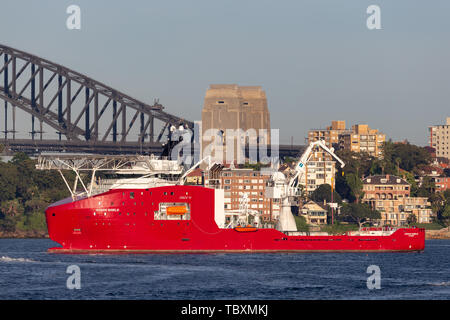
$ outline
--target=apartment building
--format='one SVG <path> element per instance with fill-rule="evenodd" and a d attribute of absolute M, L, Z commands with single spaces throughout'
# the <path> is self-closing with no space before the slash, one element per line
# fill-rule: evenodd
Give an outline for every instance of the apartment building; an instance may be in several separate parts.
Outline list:
<path fill-rule="evenodd" d="M 335 186 L 336 165 L 336 161 L 323 161 L 319 157 L 320 161 L 309 161 L 305 166 L 305 174 L 301 177 L 300 182 L 301 185 L 305 186 L 305 190 L 308 196 L 322 184 L 328 184 L 334 188 Z"/>
<path fill-rule="evenodd" d="M 355 152 L 365 152 L 374 157 L 382 157 L 383 153 L 382 148 L 384 143 L 386 139 L 385 135 L 381 133 L 376 129 L 371 129 L 368 125 L 364 124 L 353 125 L 351 132 L 347 132 L 340 134 L 340 139 L 339 141 L 341 149 L 348 150 Z"/>
<path fill-rule="evenodd" d="M 331 125 L 325 129 L 313 129 L 308 132 L 308 143 L 309 143 L 319 140 L 323 140 L 328 147 L 331 148 L 349 150 L 355 152 L 365 152 L 374 157 L 382 157 L 382 148 L 386 139 L 385 135 L 376 129 L 372 129 L 366 124 L 361 124 L 353 125 L 351 129 L 346 129 L 345 121 L 341 120 L 334 120 Z M 332 160 L 328 154 L 320 151 L 320 152 L 313 156 L 313 160 L 317 160 L 317 158 L 323 158 L 326 160 Z"/>
<path fill-rule="evenodd" d="M 450 159 L 450 133 L 449 135 L 450 129 L 450 117 L 446 117 L 446 125 L 435 125 L 429 127 L 429 143 L 430 147 L 435 148 L 436 158 L 443 158 Z"/>
<path fill-rule="evenodd" d="M 410 195 L 410 184 L 404 179 L 396 176 L 390 175 L 377 175 L 373 176 L 369 176 L 363 179 L 363 188 L 364 196 L 363 200 L 371 200 L 386 199 L 390 200 L 395 199 L 409 197 Z"/>
<path fill-rule="evenodd" d="M 422 223 L 431 223 L 433 215 L 430 203 L 426 197 L 410 197 L 410 185 L 402 178 L 390 175 L 377 175 L 366 177 L 363 181 L 363 186 L 364 196 L 362 201 L 369 204 L 373 208 L 377 210 L 381 213 L 381 225 L 389 225 L 402 226 L 406 225 L 408 216 L 412 214 L 416 216 L 417 222 Z"/>
<path fill-rule="evenodd" d="M 331 125 L 325 129 L 313 129 L 308 132 L 308 143 L 314 142 L 319 140 L 323 140 L 325 142 L 326 146 L 330 148 L 333 147 L 337 148 L 339 144 L 339 136 L 344 133 L 349 131 L 344 127 L 346 126 L 345 121 L 341 120 L 334 120 Z"/>
<path fill-rule="evenodd" d="M 445 177 L 439 176 L 441 177 L 435 177 L 434 179 L 436 190 L 436 192 L 442 192 L 446 190 L 450 189 L 450 177 Z"/>
<path fill-rule="evenodd" d="M 227 217 L 227 211 L 232 211 L 239 210 L 240 200 L 245 192 L 249 199 L 248 209 L 255 210 L 260 214 L 262 222 L 268 222 L 277 220 L 280 212 L 280 203 L 278 199 L 274 199 L 266 198 L 265 194 L 267 182 L 270 176 L 249 168 L 235 168 L 232 163 L 230 166 L 226 167 L 222 165 L 214 165 L 205 179 L 205 185 L 212 188 L 220 188 L 224 189 L 224 204 L 225 214 Z"/>

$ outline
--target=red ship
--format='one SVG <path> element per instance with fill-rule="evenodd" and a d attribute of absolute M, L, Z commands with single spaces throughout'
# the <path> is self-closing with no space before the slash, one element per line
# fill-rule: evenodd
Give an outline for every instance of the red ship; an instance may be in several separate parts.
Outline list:
<path fill-rule="evenodd" d="M 167 173 L 163 174 L 165 169 L 152 158 L 149 162 L 142 157 L 121 164 L 120 156 L 114 159 L 105 158 L 101 161 L 96 157 L 84 159 L 84 163 L 76 165 L 61 158 L 49 158 L 40 161 L 38 167 L 42 169 L 69 169 L 81 171 L 88 162 L 92 171 L 107 170 L 121 171 L 121 173 L 139 172 L 144 175 L 138 178 L 97 181 L 93 174 L 90 185 L 85 186 L 81 178 L 76 180 L 71 197 L 50 205 L 46 211 L 48 230 L 50 238 L 62 246 L 49 249 L 50 252 L 69 253 L 169 253 L 246 252 L 366 252 L 419 251 L 424 250 L 425 236 L 424 228 L 364 228 L 360 230 L 339 235 L 316 235 L 297 232 L 284 232 L 271 228 L 262 228 L 257 225 L 225 226 L 223 190 L 199 186 L 182 185 L 177 180 L 171 181 Z M 75 193 L 77 182 L 83 185 L 84 191 L 82 195 Z M 145 174 L 151 170 L 154 174 Z M 91 166 L 96 161 L 97 165 Z"/>

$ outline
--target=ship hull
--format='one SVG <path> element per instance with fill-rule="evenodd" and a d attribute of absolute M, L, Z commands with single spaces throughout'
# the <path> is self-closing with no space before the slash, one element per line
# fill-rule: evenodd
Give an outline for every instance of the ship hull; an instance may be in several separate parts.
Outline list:
<path fill-rule="evenodd" d="M 191 186 L 170 186 L 147 189 L 112 190 L 96 196 L 75 201 L 69 199 L 50 206 L 46 211 L 47 224 L 50 238 L 62 246 L 49 249 L 50 252 L 67 253 L 211 253 L 218 252 L 239 253 L 262 252 L 378 252 L 423 251 L 425 246 L 425 231 L 419 228 L 401 228 L 389 235 L 347 235 L 321 236 L 305 235 L 289 236 L 274 229 L 259 229 L 249 232 L 219 228 L 215 220 L 216 203 L 213 189 Z M 168 220 L 160 217 L 161 203 L 178 205 L 185 204 L 189 209 L 189 217 Z"/>

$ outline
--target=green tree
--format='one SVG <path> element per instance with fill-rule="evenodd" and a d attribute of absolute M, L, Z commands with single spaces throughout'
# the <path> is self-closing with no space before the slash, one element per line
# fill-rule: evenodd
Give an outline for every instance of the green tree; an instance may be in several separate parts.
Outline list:
<path fill-rule="evenodd" d="M 17 199 L 12 199 L 14 200 L 10 200 L 2 201 L 0 205 L 0 210 L 3 215 L 6 216 L 14 217 L 22 215 L 24 212 L 24 208 L 21 202 Z"/>
<path fill-rule="evenodd" d="M 12 164 L 8 163 L 0 162 L 0 201 L 10 200 L 16 198 L 17 188 L 19 181 L 18 177 L 19 173 L 16 167 Z"/>
<path fill-rule="evenodd" d="M 431 154 L 426 148 L 413 145 L 409 143 L 399 143 L 395 144 L 390 140 L 385 142 L 383 146 L 383 150 L 384 158 L 389 165 L 390 172 L 385 173 L 393 173 L 397 171 L 394 166 L 398 160 L 398 167 L 404 170 L 411 172 L 421 165 L 426 165 L 431 163 Z"/>
<path fill-rule="evenodd" d="M 295 220 L 297 228 L 298 231 L 303 232 L 307 232 L 309 231 L 309 227 L 306 220 L 304 216 L 300 215 L 294 215 Z"/>
<path fill-rule="evenodd" d="M 378 219 L 381 219 L 381 215 L 378 211 L 371 208 L 367 204 L 361 203 L 352 203 L 348 204 L 344 204 L 341 210 L 341 214 L 343 219 L 355 222 L 361 227 L 365 223 L 371 222 Z"/>
<path fill-rule="evenodd" d="M 406 221 L 407 221 L 408 225 L 412 225 L 417 223 L 417 219 L 416 215 L 412 214 L 409 214 Z"/>
<path fill-rule="evenodd" d="M 312 200 L 316 202 L 321 203 L 325 200 L 327 203 L 331 202 L 331 186 L 328 184 L 323 184 L 313 191 L 310 197 L 311 199 Z M 333 190 L 333 202 L 341 203 L 342 202 L 342 198 L 341 197 L 337 192 Z"/>
<path fill-rule="evenodd" d="M 423 178 L 421 186 L 418 188 L 416 194 L 420 197 L 429 197 L 434 193 L 435 189 L 435 184 L 432 178 L 427 176 Z"/>
<path fill-rule="evenodd" d="M 444 208 L 440 216 L 441 216 L 441 220 L 445 225 L 449 225 L 450 219 L 450 204 L 447 204 Z"/>
<path fill-rule="evenodd" d="M 355 174 L 351 173 L 346 176 L 346 180 L 347 184 L 349 187 L 354 198 L 356 203 L 359 203 L 364 194 L 363 189 L 363 185 L 362 180 Z"/>

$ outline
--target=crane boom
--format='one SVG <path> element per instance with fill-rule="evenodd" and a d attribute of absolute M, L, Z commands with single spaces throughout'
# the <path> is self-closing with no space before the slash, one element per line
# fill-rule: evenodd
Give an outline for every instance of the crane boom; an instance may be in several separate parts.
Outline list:
<path fill-rule="evenodd" d="M 328 153 L 339 162 L 342 169 L 345 165 L 344 163 L 334 152 L 334 148 L 328 148 L 322 139 L 317 141 L 313 142 L 312 141 L 300 158 L 295 167 L 296 174 L 289 180 L 288 187 L 293 187 L 294 184 L 297 178 L 300 180 L 305 171 L 305 166 L 308 161 L 311 157 L 312 151 L 316 146 L 321 148 Z"/>

